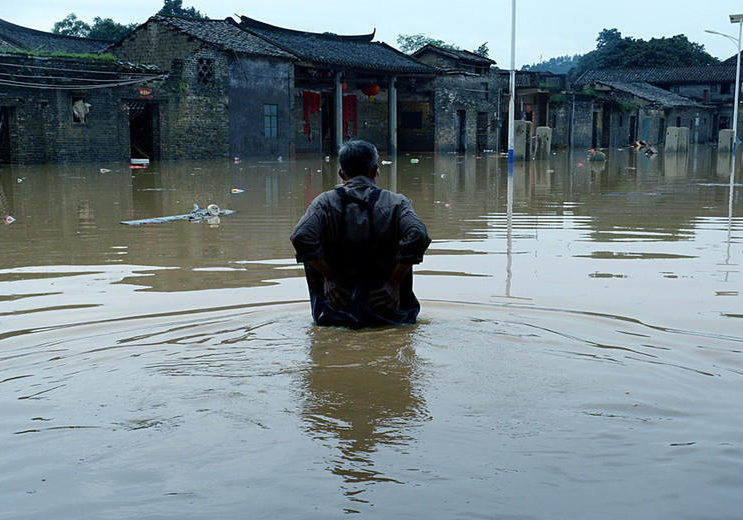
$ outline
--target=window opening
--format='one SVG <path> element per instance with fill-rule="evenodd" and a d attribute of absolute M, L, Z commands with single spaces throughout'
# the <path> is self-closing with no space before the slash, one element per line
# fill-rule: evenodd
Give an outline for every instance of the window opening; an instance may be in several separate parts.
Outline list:
<path fill-rule="evenodd" d="M 277 138 L 278 119 L 278 115 L 277 110 L 278 106 L 275 104 L 264 104 L 264 134 L 266 138 Z"/>
<path fill-rule="evenodd" d="M 198 58 L 198 83 L 205 85 L 212 85 L 214 82 L 214 60 L 210 58 Z"/>

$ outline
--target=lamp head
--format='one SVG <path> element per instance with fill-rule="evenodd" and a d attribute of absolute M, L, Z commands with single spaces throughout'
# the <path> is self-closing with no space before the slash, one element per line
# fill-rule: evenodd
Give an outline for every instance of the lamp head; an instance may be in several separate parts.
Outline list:
<path fill-rule="evenodd" d="M 739 23 L 743 22 L 743 14 L 733 14 L 729 15 L 731 24 L 732 23 Z"/>

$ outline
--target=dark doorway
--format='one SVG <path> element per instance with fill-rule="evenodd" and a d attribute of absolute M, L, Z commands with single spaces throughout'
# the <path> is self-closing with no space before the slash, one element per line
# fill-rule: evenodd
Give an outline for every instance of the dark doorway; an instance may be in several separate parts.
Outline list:
<path fill-rule="evenodd" d="M 321 116 L 322 138 L 322 152 L 328 154 L 334 154 L 338 152 L 335 149 L 334 108 L 335 98 L 334 94 L 323 93 L 321 97 Z"/>
<path fill-rule="evenodd" d="M 10 163 L 11 157 L 10 134 L 10 121 L 11 109 L 3 106 L 0 110 L 0 163 Z"/>
<path fill-rule="evenodd" d="M 466 151 L 467 142 L 466 129 L 466 110 L 458 110 L 457 113 L 457 152 L 462 153 Z"/>
<path fill-rule="evenodd" d="M 636 131 L 637 127 L 637 119 L 635 115 L 630 116 L 629 135 L 629 141 L 632 142 L 636 141 L 637 137 Z"/>
<path fill-rule="evenodd" d="M 159 144 L 156 139 L 156 130 L 159 122 L 157 116 L 159 112 L 156 104 L 137 101 L 128 102 L 129 110 L 130 136 L 130 154 L 132 158 L 139 158 L 153 160 L 159 159 Z"/>
<path fill-rule="evenodd" d="M 592 131 L 591 148 L 598 148 L 598 135 L 599 113 L 597 112 L 593 112 L 592 123 Z"/>
<path fill-rule="evenodd" d="M 476 140 L 477 152 L 482 153 L 486 149 L 488 141 L 488 112 L 477 112 L 477 123 L 476 127 L 477 129 Z"/>
<path fill-rule="evenodd" d="M 600 147 L 605 147 L 612 146 L 611 139 L 611 110 L 604 105 L 602 116 L 601 142 L 597 144 Z"/>
<path fill-rule="evenodd" d="M 659 122 L 658 133 L 657 144 L 664 144 L 665 140 L 665 118 L 660 118 Z"/>

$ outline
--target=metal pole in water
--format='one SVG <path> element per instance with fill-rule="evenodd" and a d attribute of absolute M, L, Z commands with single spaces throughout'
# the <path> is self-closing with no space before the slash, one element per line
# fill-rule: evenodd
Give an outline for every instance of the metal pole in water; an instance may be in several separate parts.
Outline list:
<path fill-rule="evenodd" d="M 734 101 L 734 105 L 733 124 L 734 128 L 733 139 L 733 150 L 731 171 L 730 175 L 729 198 L 729 224 L 732 224 L 732 213 L 735 169 L 737 145 L 738 115 L 739 93 L 740 89 L 741 43 L 741 38 L 743 35 L 743 14 L 737 15 L 730 15 L 731 23 L 738 23 L 739 27 L 739 35 L 737 41 L 738 46 L 737 53 L 735 90 Z"/>
<path fill-rule="evenodd" d="M 512 0 L 511 27 L 511 61 L 509 83 L 509 105 L 508 138 L 508 172 L 509 180 L 513 174 L 514 148 L 514 129 L 515 107 L 515 56 L 516 4 L 516 0 Z"/>
<path fill-rule="evenodd" d="M 516 0 L 512 0 L 511 27 L 511 60 L 509 93 L 508 136 L 508 172 L 507 195 L 507 264 L 506 287 L 506 296 L 510 297 L 511 282 L 512 274 L 511 270 L 512 262 L 512 227 L 513 205 L 513 179 L 514 157 L 514 129 L 515 107 L 515 58 Z"/>

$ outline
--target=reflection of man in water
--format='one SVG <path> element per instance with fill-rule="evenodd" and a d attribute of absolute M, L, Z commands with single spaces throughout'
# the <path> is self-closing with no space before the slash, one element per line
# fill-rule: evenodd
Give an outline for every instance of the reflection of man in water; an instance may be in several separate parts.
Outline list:
<path fill-rule="evenodd" d="M 298 261 L 304 262 L 314 322 L 319 325 L 338 325 L 354 327 L 415 322 L 420 306 L 412 290 L 412 265 L 421 262 L 424 253 L 431 241 L 424 225 L 414 211 L 410 200 L 403 196 L 377 187 L 375 181 L 379 173 L 377 150 L 371 143 L 358 140 L 348 142 L 339 150 L 340 175 L 345 185 L 319 195 L 310 205 L 291 236 Z"/>
<path fill-rule="evenodd" d="M 414 347 L 416 327 L 372 329 L 356 332 L 341 329 L 315 327 L 308 332 L 311 342 L 310 355 L 311 369 L 301 372 L 304 399 L 301 414 L 309 434 L 333 450 L 328 459 L 328 469 L 345 480 L 342 488 L 349 499 L 359 505 L 371 498 L 365 493 L 380 482 L 393 481 L 401 474 L 408 445 L 416 439 L 418 429 L 429 417 L 423 391 L 421 378 L 425 376 L 424 365 L 417 356 Z"/>

